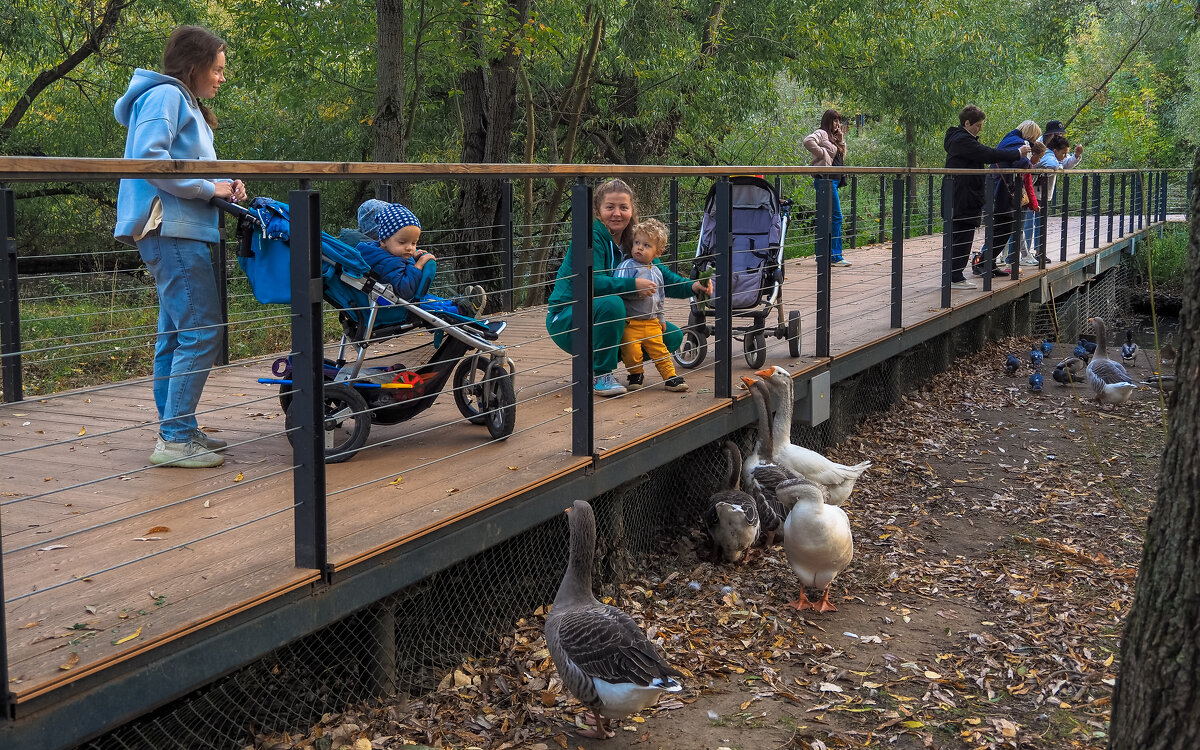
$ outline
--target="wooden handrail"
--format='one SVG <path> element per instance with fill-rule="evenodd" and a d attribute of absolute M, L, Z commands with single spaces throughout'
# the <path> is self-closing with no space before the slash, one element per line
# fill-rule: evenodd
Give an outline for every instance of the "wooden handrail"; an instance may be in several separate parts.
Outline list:
<path fill-rule="evenodd" d="M 971 174 L 980 170 L 892 167 L 815 167 L 799 165 L 714 165 L 692 166 L 591 164 L 522 164 L 323 162 L 299 161 L 220 160 L 215 161 L 97 158 L 0 156 L 0 182 L 31 181 L 104 181 L 120 178 L 141 178 L 149 175 L 168 176 L 230 177 L 283 180 L 337 178 L 355 178 L 410 180 L 443 178 L 492 177 L 497 178 L 607 176 L 725 176 L 743 174 L 779 175 L 858 174 L 914 175 L 923 174 Z M 1104 170 L 1074 169 L 1071 174 L 1136 173 L 1143 170 L 1124 169 Z M 991 173 L 1054 173 L 1058 170 L 995 170 Z M 1185 168 L 1158 171 L 1187 172 Z"/>

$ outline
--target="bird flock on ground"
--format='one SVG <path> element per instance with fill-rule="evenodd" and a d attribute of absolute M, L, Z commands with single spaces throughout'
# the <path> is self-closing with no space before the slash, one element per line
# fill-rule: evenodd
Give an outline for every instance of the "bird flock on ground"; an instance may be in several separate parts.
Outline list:
<path fill-rule="evenodd" d="M 781 367 L 757 371 L 758 379 L 742 378 L 754 400 L 758 426 L 755 444 L 744 457 L 735 442 L 725 441 L 720 449 L 724 461 L 719 488 L 712 495 L 703 518 L 714 563 L 744 563 L 756 543 L 768 547 L 780 543 L 797 581 L 798 594 L 789 606 L 823 612 L 837 610 L 828 597 L 831 584 L 853 559 L 854 545 L 849 519 L 842 507 L 871 461 L 845 466 L 790 440 L 794 398 L 792 376 Z M 681 691 L 681 673 L 671 667 L 632 618 L 619 608 L 597 601 L 592 591 L 592 567 L 596 541 L 595 517 L 590 504 L 579 499 L 568 511 L 570 534 L 568 567 L 546 620 L 545 633 L 549 652 L 564 686 L 588 709 L 578 734 L 603 740 L 615 736 L 609 721 L 650 707 L 662 693 Z M 822 592 L 816 602 L 808 598 L 806 588 Z"/>
<path fill-rule="evenodd" d="M 1106 325 L 1103 318 L 1094 317 L 1089 319 L 1094 331 L 1094 341 L 1081 337 L 1073 349 L 1072 355 L 1058 362 L 1050 373 L 1054 381 L 1063 385 L 1082 384 L 1090 390 L 1092 400 L 1108 408 L 1127 402 L 1134 391 L 1146 386 L 1167 393 L 1174 390 L 1175 376 L 1165 372 L 1174 368 L 1176 352 L 1169 340 L 1159 351 L 1157 363 L 1135 343 L 1132 329 L 1126 330 L 1125 341 L 1121 344 L 1119 360 L 1109 355 Z M 1030 351 L 1029 389 L 1035 393 L 1042 393 L 1044 381 L 1041 370 L 1045 356 L 1052 353 L 1053 343 L 1046 339 Z M 1133 378 L 1126 368 L 1137 362 L 1140 354 L 1144 355 L 1155 371 L 1152 375 L 1139 379 Z M 1015 354 L 1007 354 L 1003 368 L 1008 376 L 1015 376 L 1022 364 Z"/>
<path fill-rule="evenodd" d="M 734 441 L 723 441 L 721 480 L 703 516 L 712 561 L 726 565 L 746 561 L 755 545 L 781 544 L 796 580 L 797 597 L 786 604 L 799 610 L 836 611 L 828 596 L 832 582 L 852 561 L 855 543 L 844 505 L 871 461 L 846 466 L 791 441 L 794 398 L 792 376 L 778 365 L 742 379 L 754 401 L 758 424 L 755 442 L 745 456 Z M 569 511 L 570 551 L 567 570 L 546 620 L 545 631 L 549 652 L 564 685 L 587 709 L 579 735 L 607 740 L 615 735 L 609 721 L 650 707 L 663 692 L 680 692 L 682 674 L 671 666 L 633 619 L 619 608 L 597 601 L 592 591 L 592 569 L 596 540 L 595 518 L 590 504 L 579 499 Z M 1071 355 L 1054 365 L 1052 380 L 1063 385 L 1086 384 L 1097 404 L 1113 406 L 1127 402 L 1132 392 L 1143 386 L 1173 391 L 1175 375 L 1163 373 L 1174 367 L 1175 351 L 1169 341 L 1160 350 L 1155 375 L 1139 381 L 1132 379 L 1124 365 L 1135 362 L 1140 351 L 1129 330 L 1117 360 L 1109 356 L 1104 319 L 1091 317 L 1095 341 L 1081 337 Z M 1054 345 L 1044 340 L 1029 351 L 1029 388 L 1036 393 L 1043 390 L 1042 366 Z M 1008 376 L 1016 376 L 1022 365 L 1017 355 L 1007 354 L 1003 367 Z M 822 592 L 816 602 L 808 598 L 806 588 Z"/>

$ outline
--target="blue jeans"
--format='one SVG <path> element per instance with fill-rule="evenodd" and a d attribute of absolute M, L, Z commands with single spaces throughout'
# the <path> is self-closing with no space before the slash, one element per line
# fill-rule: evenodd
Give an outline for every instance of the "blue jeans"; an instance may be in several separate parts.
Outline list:
<path fill-rule="evenodd" d="M 831 224 L 831 262 L 837 262 L 843 260 L 843 214 L 841 209 L 838 188 L 841 182 L 835 179 L 831 181 L 832 192 L 831 201 L 832 205 Z"/>
<path fill-rule="evenodd" d="M 219 297 L 208 244 L 199 241 L 153 235 L 137 242 L 139 253 L 156 281 L 160 310 L 153 368 L 153 392 L 160 422 L 159 432 L 162 439 L 169 442 L 189 441 L 198 427 L 195 412 L 210 369 L 215 363 L 219 352 L 221 328 Z"/>
<path fill-rule="evenodd" d="M 1037 239 L 1042 230 L 1039 212 L 1027 211 L 1024 222 L 1024 232 L 1026 239 L 1026 243 L 1030 256 L 1037 257 L 1039 250 Z"/>

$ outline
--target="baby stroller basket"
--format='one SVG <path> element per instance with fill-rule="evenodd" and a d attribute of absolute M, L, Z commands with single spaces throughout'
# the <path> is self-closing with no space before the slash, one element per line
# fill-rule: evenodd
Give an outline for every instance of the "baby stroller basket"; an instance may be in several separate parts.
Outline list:
<path fill-rule="evenodd" d="M 461 413 L 473 424 L 486 425 L 492 438 L 505 439 L 515 428 L 515 368 L 504 347 L 495 343 L 506 325 L 462 315 L 453 301 L 426 295 L 436 272 L 436 262 L 425 263 L 414 301 L 402 298 L 371 269 L 358 250 L 323 232 L 321 236 L 322 299 L 337 309 L 344 333 L 336 360 L 323 360 L 327 463 L 347 461 L 365 444 L 371 423 L 392 424 L 407 420 L 432 405 L 453 374 L 454 400 Z M 257 300 L 266 304 L 291 304 L 290 219 L 288 205 L 266 198 L 255 198 L 248 209 L 216 200 L 221 209 L 238 216 L 238 257 Z M 431 330 L 434 352 L 426 364 L 410 369 L 401 364 L 366 367 L 368 347 L 416 328 Z M 272 366 L 273 378 L 260 378 L 258 382 L 280 386 L 280 404 L 290 422 L 293 391 L 291 358 L 283 357 Z"/>

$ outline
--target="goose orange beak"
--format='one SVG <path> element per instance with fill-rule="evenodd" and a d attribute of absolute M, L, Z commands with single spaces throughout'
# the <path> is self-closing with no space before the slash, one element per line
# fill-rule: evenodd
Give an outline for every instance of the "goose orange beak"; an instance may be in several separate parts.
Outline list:
<path fill-rule="evenodd" d="M 773 376 L 774 372 L 774 366 L 772 368 L 756 371 L 756 375 L 763 378 L 769 378 Z"/>
<path fill-rule="evenodd" d="M 745 384 L 747 388 L 751 388 L 756 381 L 750 377 L 744 376 L 740 376 L 741 381 Z"/>

